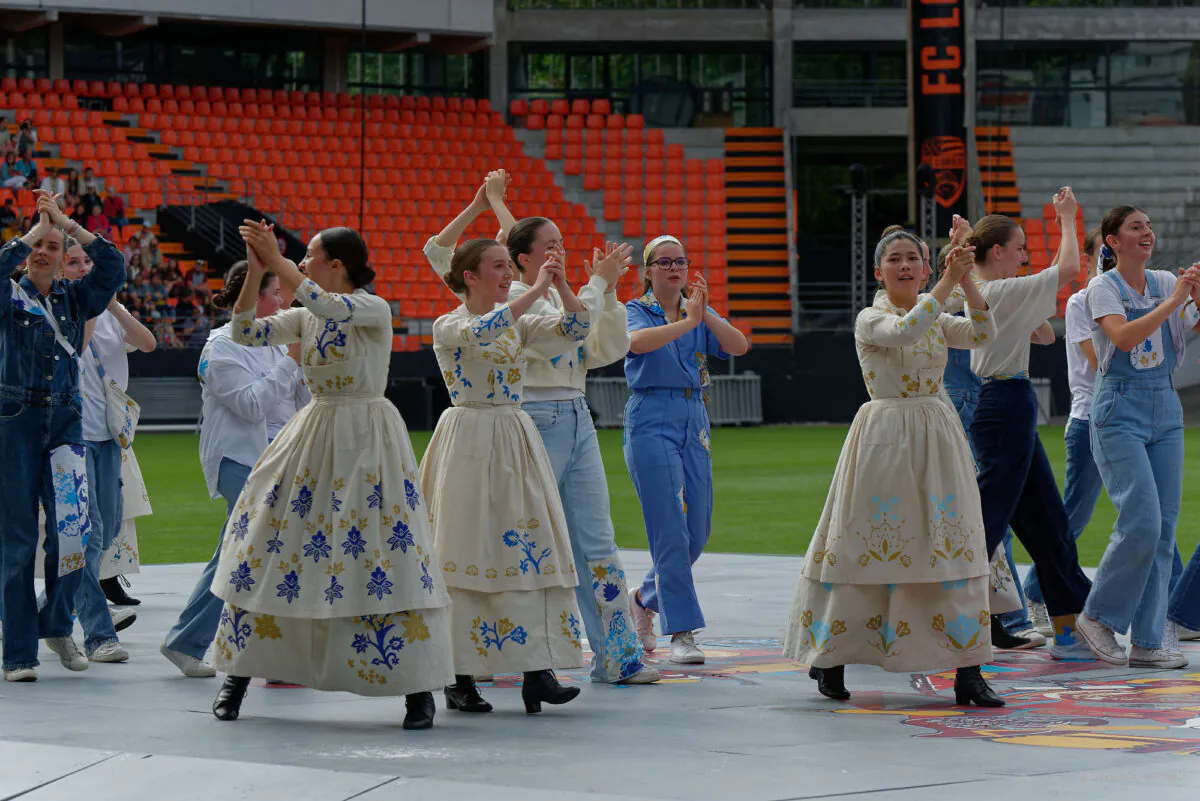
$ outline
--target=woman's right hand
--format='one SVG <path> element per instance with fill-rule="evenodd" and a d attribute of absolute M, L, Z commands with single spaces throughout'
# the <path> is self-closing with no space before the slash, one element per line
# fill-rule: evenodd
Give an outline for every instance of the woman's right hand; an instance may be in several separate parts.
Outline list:
<path fill-rule="evenodd" d="M 501 169 L 489 172 L 484 182 L 484 188 L 486 199 L 489 204 L 495 204 L 503 202 L 507 187 L 512 179 L 505 170 Z"/>
<path fill-rule="evenodd" d="M 686 302 L 687 321 L 691 323 L 693 328 L 697 327 L 703 322 L 707 307 L 707 293 L 706 288 L 694 282 L 689 288 L 689 292 Z"/>
<path fill-rule="evenodd" d="M 967 276 L 974 264 L 975 247 L 971 246 L 960 246 L 954 248 L 947 254 L 946 263 L 946 275 L 953 284 L 958 284 Z"/>
<path fill-rule="evenodd" d="M 1061 224 L 1067 222 L 1074 224 L 1079 206 L 1078 202 L 1073 194 L 1072 188 L 1068 186 L 1062 188 L 1059 193 L 1055 194 L 1053 200 L 1053 205 L 1059 220 Z"/>
<path fill-rule="evenodd" d="M 60 220 L 64 216 L 57 203 L 57 196 L 45 190 L 39 189 L 34 190 L 36 201 L 36 211 L 38 215 L 38 223 L 34 228 L 44 235 L 56 224 L 60 224 Z"/>
<path fill-rule="evenodd" d="M 1193 267 L 1186 270 L 1180 270 L 1180 274 L 1176 281 L 1170 300 L 1172 307 L 1177 307 L 1182 305 L 1190 299 L 1200 285 L 1200 271 Z"/>
<path fill-rule="evenodd" d="M 551 253 L 541 268 L 532 288 L 543 294 L 547 293 L 553 284 L 565 279 L 565 269 L 554 253 Z"/>

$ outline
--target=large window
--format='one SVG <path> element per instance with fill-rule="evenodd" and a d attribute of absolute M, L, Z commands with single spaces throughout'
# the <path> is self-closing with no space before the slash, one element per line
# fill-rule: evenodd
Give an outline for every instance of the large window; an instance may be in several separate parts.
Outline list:
<path fill-rule="evenodd" d="M 858 43 L 827 45 L 805 42 L 796 44 L 794 54 L 794 105 L 800 107 L 903 107 L 907 104 L 905 44 L 896 42 Z"/>
<path fill-rule="evenodd" d="M 476 97 L 487 96 L 485 54 L 452 55 L 419 48 L 399 53 L 353 52 L 348 55 L 348 81 L 352 92 L 395 94 L 431 94 Z"/>
<path fill-rule="evenodd" d="M 48 29 L 44 27 L 0 38 L 0 44 L 3 48 L 3 74 L 8 77 L 23 78 L 41 78 L 48 77 Z"/>
<path fill-rule="evenodd" d="M 509 0 L 509 8 L 515 10 L 540 10 L 544 9 L 563 10 L 628 9 L 738 9 L 767 7 L 770 0 Z"/>
<path fill-rule="evenodd" d="M 322 34 L 312 31 L 269 31 L 264 28 L 166 24 L 123 37 L 108 37 L 83 26 L 68 25 L 64 33 L 64 60 L 65 78 L 72 79 L 267 88 L 309 91 L 322 89 L 324 40 Z"/>
<path fill-rule="evenodd" d="M 617 113 L 643 113 L 649 124 L 667 126 L 749 126 L 771 124 L 771 56 L 766 48 L 665 45 L 657 45 L 652 53 L 641 47 L 604 52 L 582 47 L 568 54 L 557 47 L 538 45 L 513 46 L 510 51 L 510 95 L 514 98 L 609 98 Z"/>
<path fill-rule="evenodd" d="M 977 80 L 978 102 L 977 119 L 980 124 L 1038 125 L 1093 127 L 1111 125 L 1200 125 L 1200 43 L 1138 41 L 1122 43 L 1086 42 L 1040 46 L 1024 43 L 980 42 Z"/>

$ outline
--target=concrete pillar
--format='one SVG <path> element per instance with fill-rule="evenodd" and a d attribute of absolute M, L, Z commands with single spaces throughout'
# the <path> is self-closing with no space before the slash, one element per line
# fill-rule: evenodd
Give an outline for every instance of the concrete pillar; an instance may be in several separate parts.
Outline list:
<path fill-rule="evenodd" d="M 347 37 L 329 35 L 325 41 L 325 50 L 323 90 L 327 92 L 346 92 L 348 85 L 348 68 L 347 59 L 349 50 Z"/>
<path fill-rule="evenodd" d="M 63 23 L 56 21 L 49 25 L 47 62 L 48 66 L 49 78 L 53 80 L 61 79 L 65 76 L 64 57 L 64 30 Z"/>
<path fill-rule="evenodd" d="M 508 106 L 508 43 L 511 24 L 511 13 L 507 6 L 507 0 L 494 0 L 494 29 L 493 44 L 488 51 L 488 98 L 494 110 L 505 114 Z"/>
<path fill-rule="evenodd" d="M 794 98 L 794 0 L 773 0 L 771 20 L 773 61 L 772 76 L 772 117 L 774 127 L 786 128 Z"/>

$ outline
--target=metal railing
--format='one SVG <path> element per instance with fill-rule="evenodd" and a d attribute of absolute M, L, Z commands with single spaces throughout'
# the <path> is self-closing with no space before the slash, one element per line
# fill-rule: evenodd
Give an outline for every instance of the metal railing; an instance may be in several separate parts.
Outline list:
<path fill-rule="evenodd" d="M 708 391 L 709 399 L 707 408 L 710 424 L 716 426 L 758 425 L 763 423 L 761 378 L 756 374 L 748 372 L 742 374 L 713 376 L 711 385 Z M 604 428 L 614 428 L 623 426 L 625 408 L 630 392 L 625 378 L 615 377 L 611 378 L 587 378 L 587 402 L 596 416 L 596 426 Z"/>
<path fill-rule="evenodd" d="M 855 317 L 860 310 L 854 306 L 852 295 L 852 284 L 848 281 L 843 282 L 796 282 L 796 293 L 797 317 L 800 330 L 813 331 L 834 331 L 852 329 Z M 873 287 L 869 291 L 873 295 Z"/>
<path fill-rule="evenodd" d="M 857 80 L 797 81 L 794 88 L 794 107 L 905 107 L 907 103 L 907 82 L 903 79 L 893 80 Z"/>

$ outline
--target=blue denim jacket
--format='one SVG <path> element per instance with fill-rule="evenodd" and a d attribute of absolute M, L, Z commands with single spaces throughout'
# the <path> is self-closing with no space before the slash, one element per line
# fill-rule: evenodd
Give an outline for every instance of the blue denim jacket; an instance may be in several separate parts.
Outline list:
<path fill-rule="evenodd" d="M 56 341 L 52 329 L 43 316 L 19 308 L 12 301 L 11 285 L 0 288 L 0 401 L 31 402 L 35 397 L 41 399 L 41 405 L 68 405 L 79 395 L 79 373 L 77 360 L 70 357 Z M 48 299 L 62 333 L 79 354 L 83 349 L 84 322 L 103 313 L 112 299 L 125 283 L 126 274 L 123 256 L 113 244 L 98 238 L 84 249 L 94 262 L 93 271 L 79 281 L 54 280 Z M 17 237 L 0 250 L 0 277 L 6 277 L 29 256 L 31 249 Z M 27 276 L 22 276 L 19 284 L 31 298 L 37 299 L 40 293 Z"/>

